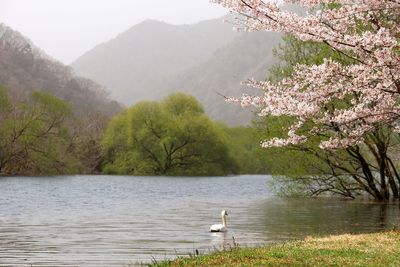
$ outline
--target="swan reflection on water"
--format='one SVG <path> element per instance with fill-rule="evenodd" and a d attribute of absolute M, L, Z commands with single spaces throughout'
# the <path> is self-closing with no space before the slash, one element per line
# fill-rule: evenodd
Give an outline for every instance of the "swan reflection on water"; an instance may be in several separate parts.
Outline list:
<path fill-rule="evenodd" d="M 216 249 L 221 250 L 230 246 L 232 246 L 232 236 L 226 232 L 211 232 L 211 243 L 212 247 Z"/>

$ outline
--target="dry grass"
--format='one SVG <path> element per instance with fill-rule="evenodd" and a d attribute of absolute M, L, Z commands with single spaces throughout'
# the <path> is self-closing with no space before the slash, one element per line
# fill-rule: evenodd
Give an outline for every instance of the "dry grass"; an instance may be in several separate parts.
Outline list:
<path fill-rule="evenodd" d="M 387 253 L 393 253 L 399 250 L 399 232 L 370 234 L 366 234 L 356 235 L 347 234 L 334 236 L 330 236 L 321 238 L 315 238 L 309 237 L 305 239 L 303 246 L 310 249 L 356 249 L 360 251 L 366 252 L 379 251 Z"/>

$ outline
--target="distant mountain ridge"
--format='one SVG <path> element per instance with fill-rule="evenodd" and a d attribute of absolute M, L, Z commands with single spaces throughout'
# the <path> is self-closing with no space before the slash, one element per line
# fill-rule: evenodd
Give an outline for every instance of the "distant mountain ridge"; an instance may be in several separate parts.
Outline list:
<path fill-rule="evenodd" d="M 134 26 L 110 41 L 97 46 L 74 61 L 71 66 L 79 74 L 92 79 L 103 85 L 109 89 L 112 97 L 128 105 L 144 100 L 157 100 L 173 92 L 182 91 L 196 96 L 205 107 L 206 112 L 214 119 L 221 120 L 231 125 L 244 124 L 249 123 L 253 115 L 249 110 L 244 110 L 232 104 L 227 104 L 219 93 L 228 96 L 239 96 L 246 91 L 240 82 L 253 77 L 264 79 L 267 75 L 267 70 L 273 63 L 272 49 L 280 42 L 280 35 L 269 33 L 240 33 L 233 31 L 233 25 L 222 22 L 230 17 L 216 19 L 201 22 L 191 25 L 182 25 L 176 26 L 153 20 L 148 20 Z"/>
<path fill-rule="evenodd" d="M 209 60 L 190 69 L 178 76 L 172 83 L 168 85 L 169 90 L 191 93 L 203 104 L 208 115 L 217 120 L 222 121 L 230 125 L 248 124 L 254 117 L 254 115 L 249 108 L 243 109 L 241 106 L 225 102 L 223 97 L 239 97 L 245 94 L 262 94 L 253 88 L 249 88 L 243 85 L 243 82 L 251 78 L 262 80 L 266 79 L 269 68 L 274 64 L 275 60 L 273 55 L 272 48 L 278 45 L 280 41 L 280 35 L 274 33 L 255 32 L 251 33 L 244 33 L 225 46 L 217 50 Z"/>
<path fill-rule="evenodd" d="M 134 26 L 125 32 L 120 34 L 116 38 L 97 46 L 74 61 L 71 65 L 78 74 L 91 78 L 104 85 L 112 91 L 112 96 L 117 100 L 127 104 L 131 104 L 140 100 L 158 98 L 151 92 L 157 87 L 163 87 L 170 77 L 178 74 L 210 57 L 214 51 L 234 38 L 238 34 L 230 30 L 231 26 L 215 22 L 214 20 L 201 22 L 193 25 L 182 25 L 176 26 L 154 20 L 147 20 Z"/>
<path fill-rule="evenodd" d="M 20 33 L 1 23 L 0 26 L 0 86 L 6 87 L 12 94 L 25 95 L 29 95 L 32 91 L 37 90 L 48 92 L 70 103 L 73 107 L 76 114 L 86 114 L 92 112 L 96 112 L 108 115 L 114 115 L 123 108 L 117 102 L 109 99 L 104 88 L 91 80 L 74 75 L 72 69 L 53 59 Z"/>

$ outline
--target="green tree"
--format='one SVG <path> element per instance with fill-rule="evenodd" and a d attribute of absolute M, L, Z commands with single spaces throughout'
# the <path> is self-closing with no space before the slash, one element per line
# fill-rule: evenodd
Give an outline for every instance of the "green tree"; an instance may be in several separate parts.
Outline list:
<path fill-rule="evenodd" d="M 87 115 L 75 118 L 67 123 L 71 138 L 70 144 L 68 149 L 71 154 L 80 161 L 80 165 L 79 173 L 84 174 L 97 174 L 102 172 L 102 166 L 103 160 L 101 148 L 101 143 L 108 123 L 110 119 L 107 115 L 96 113 L 89 113 Z"/>
<path fill-rule="evenodd" d="M 239 163 L 240 169 L 240 174 L 267 174 L 271 171 L 269 166 L 275 164 L 272 162 L 268 162 L 269 156 L 265 151 L 259 144 L 259 140 L 261 140 L 262 136 L 262 131 L 254 127 L 247 127 L 243 126 L 233 127 L 227 127 L 224 125 L 220 125 L 226 134 L 226 139 L 228 143 L 231 155 Z"/>
<path fill-rule="evenodd" d="M 188 176 L 211 175 L 224 175 L 238 172 L 238 167 L 234 159 L 230 156 L 228 147 L 224 139 L 224 132 L 204 114 L 203 108 L 194 97 L 180 93 L 168 97 L 161 102 L 142 102 L 137 104 L 114 118 L 110 123 L 103 140 L 103 151 L 105 159 L 104 172 L 109 173 L 140 175 L 177 175 Z"/>
<path fill-rule="evenodd" d="M 0 175 L 21 175 L 67 173 L 76 171 L 80 164 L 68 153 L 69 141 L 70 141 L 68 131 L 64 124 L 66 120 L 72 116 L 72 112 L 70 106 L 63 101 L 51 95 L 44 93 L 34 92 L 28 100 L 17 102 L 11 101 L 8 97 L 5 89 L 0 89 L 0 100 L 1 104 L 0 113 L 1 122 L 0 127 Z"/>

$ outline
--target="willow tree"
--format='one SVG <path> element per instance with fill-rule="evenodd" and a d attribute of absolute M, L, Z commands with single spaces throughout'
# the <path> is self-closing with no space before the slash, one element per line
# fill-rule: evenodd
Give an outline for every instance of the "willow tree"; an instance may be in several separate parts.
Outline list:
<path fill-rule="evenodd" d="M 46 93 L 34 92 L 31 97 L 23 101 L 12 101 L 8 96 L 7 92 L 4 88 L 0 88 L 0 175 L 23 175 L 46 174 L 55 174 L 76 172 L 80 164 L 68 151 L 70 143 L 70 137 L 65 123 L 72 115 L 72 111 L 69 105 L 60 99 Z"/>
<path fill-rule="evenodd" d="M 345 64 L 330 57 L 325 58 L 321 64 L 296 64 L 291 74 L 278 82 L 249 80 L 248 84 L 263 91 L 263 96 L 252 96 L 246 95 L 239 99 L 231 99 L 231 101 L 240 103 L 244 106 L 256 106 L 260 111 L 259 116 L 288 117 L 291 121 L 284 136 L 268 139 L 262 142 L 262 147 L 278 147 L 303 144 L 312 139 L 318 138 L 318 146 L 325 151 L 345 150 L 356 163 L 355 167 L 349 170 L 347 174 L 358 187 L 377 199 L 387 199 L 391 196 L 399 197 L 400 178 L 393 158 L 390 153 L 393 138 L 400 132 L 399 120 L 400 110 L 400 67 L 399 46 L 400 26 L 399 28 L 400 2 L 392 0 L 349 1 L 345 0 L 314 0 L 284 1 L 302 5 L 313 10 L 307 16 L 301 16 L 283 9 L 275 3 L 258 0 L 216 0 L 211 2 L 222 4 L 241 15 L 238 19 L 238 24 L 247 30 L 264 31 L 277 31 L 289 34 L 302 41 L 310 41 L 324 44 L 353 63 Z M 368 150 L 373 159 L 373 165 L 367 159 L 362 150 Z"/>
<path fill-rule="evenodd" d="M 238 168 L 236 163 L 229 153 L 222 130 L 205 115 L 202 107 L 193 96 L 182 94 L 176 94 L 168 97 L 161 102 L 141 102 L 130 108 L 114 118 L 108 126 L 103 143 L 103 147 L 105 162 L 104 168 L 105 172 L 110 173 L 140 175 L 182 175 L 186 176 L 209 175 L 223 175 L 236 173 Z"/>

